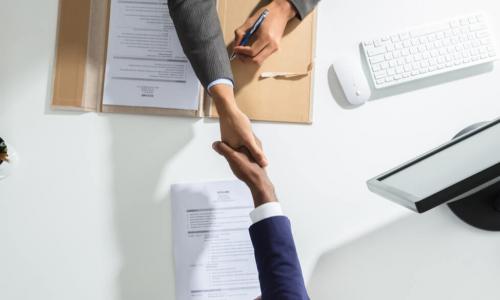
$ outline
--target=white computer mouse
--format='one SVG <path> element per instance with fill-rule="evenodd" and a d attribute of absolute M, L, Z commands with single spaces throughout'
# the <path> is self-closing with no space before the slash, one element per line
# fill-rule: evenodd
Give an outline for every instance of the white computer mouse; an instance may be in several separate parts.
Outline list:
<path fill-rule="evenodd" d="M 341 86 L 344 92 L 347 101 L 354 106 L 359 106 L 365 103 L 370 99 L 371 93 L 371 89 L 364 74 L 360 60 L 350 59 L 339 59 L 334 62 L 333 67 L 336 73 Z"/>

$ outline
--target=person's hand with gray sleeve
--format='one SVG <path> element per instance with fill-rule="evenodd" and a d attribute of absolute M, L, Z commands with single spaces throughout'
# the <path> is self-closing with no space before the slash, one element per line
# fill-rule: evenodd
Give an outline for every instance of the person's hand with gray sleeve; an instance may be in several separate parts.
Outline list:
<path fill-rule="evenodd" d="M 212 146 L 216 152 L 225 157 L 234 174 L 248 186 L 252 194 L 255 208 L 250 215 L 253 224 L 249 230 L 254 249 L 255 258 L 259 275 L 262 300 L 274 300 L 279 299 L 302 300 L 309 299 L 305 285 L 293 238 L 289 219 L 283 215 L 280 205 L 275 194 L 274 188 L 264 168 L 260 167 L 251 157 L 245 147 L 235 150 L 222 142 L 217 142 Z"/>
<path fill-rule="evenodd" d="M 297 17 L 301 20 L 307 16 L 315 7 L 320 0 L 274 0 L 257 11 L 243 24 L 235 30 L 235 46 L 234 51 L 240 59 L 246 62 L 252 62 L 260 64 L 272 54 L 279 49 L 280 42 L 284 33 L 286 26 L 290 20 Z M 269 14 L 264 22 L 255 34 L 255 40 L 250 46 L 238 46 L 243 38 L 246 32 L 255 22 L 260 15 L 265 9 L 269 10 Z"/>
<path fill-rule="evenodd" d="M 168 7 L 183 49 L 201 83 L 208 91 L 213 98 L 220 117 L 221 137 L 223 141 L 235 148 L 244 147 L 248 148 L 253 158 L 263 167 L 268 164 L 259 141 L 253 133 L 250 121 L 246 115 L 239 109 L 236 103 L 233 88 L 233 78 L 227 50 L 224 42 L 216 7 L 216 0 L 168 0 Z"/>

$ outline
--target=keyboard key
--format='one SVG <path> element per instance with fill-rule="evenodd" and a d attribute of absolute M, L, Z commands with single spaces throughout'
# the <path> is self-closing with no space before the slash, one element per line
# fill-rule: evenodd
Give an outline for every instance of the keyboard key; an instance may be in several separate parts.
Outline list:
<path fill-rule="evenodd" d="M 384 61 L 384 55 L 378 55 L 380 56 L 376 56 L 371 58 L 370 59 L 371 64 L 376 64 L 381 62 Z"/>
<path fill-rule="evenodd" d="M 386 48 L 384 47 L 377 47 L 367 51 L 368 55 L 368 56 L 372 57 L 370 56 L 375 56 L 381 54 L 386 53 Z"/>
<path fill-rule="evenodd" d="M 375 72 L 374 75 L 376 79 L 381 79 L 381 78 L 386 76 L 387 74 L 386 70 L 381 70 L 383 71 Z"/>
<path fill-rule="evenodd" d="M 410 38 L 410 34 L 408 33 L 403 33 L 399 35 L 401 40 L 403 40 L 403 41 L 408 39 Z"/>
<path fill-rule="evenodd" d="M 478 32 L 476 35 L 476 37 L 481 39 L 482 38 L 490 36 L 488 35 L 490 34 L 486 31 L 480 31 L 482 32 Z"/>
<path fill-rule="evenodd" d="M 472 31 L 479 31 L 485 29 L 486 29 L 486 25 L 482 24 L 475 24 L 470 26 L 469 25 L 469 30 Z"/>

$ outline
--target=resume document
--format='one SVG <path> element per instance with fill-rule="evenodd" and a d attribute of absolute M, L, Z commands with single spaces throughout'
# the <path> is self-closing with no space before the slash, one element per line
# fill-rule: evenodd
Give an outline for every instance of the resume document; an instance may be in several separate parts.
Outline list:
<path fill-rule="evenodd" d="M 171 18 L 169 14 L 166 0 L 142 0 L 128 1 L 112 0 L 108 42 L 108 48 L 103 100 L 103 105 L 111 105 L 162 108 L 192 110 L 198 110 L 200 97 L 201 86 L 193 70 L 182 49 Z"/>
<path fill-rule="evenodd" d="M 260 295 L 260 289 L 253 249 L 249 235 L 248 229 L 251 224 L 249 214 L 253 207 L 252 197 L 247 187 L 239 181 L 224 181 L 219 182 L 173 185 L 171 189 L 174 251 L 175 261 L 176 287 L 176 300 L 183 300 L 199 299 L 204 300 L 251 300 Z"/>

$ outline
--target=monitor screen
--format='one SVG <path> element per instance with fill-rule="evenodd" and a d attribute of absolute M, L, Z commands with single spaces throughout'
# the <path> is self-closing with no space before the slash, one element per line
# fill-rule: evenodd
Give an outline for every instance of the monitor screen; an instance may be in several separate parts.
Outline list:
<path fill-rule="evenodd" d="M 463 182 L 494 166 L 500 165 L 500 119 L 486 125 L 469 134 L 444 145 L 422 156 L 376 178 L 377 183 L 376 193 L 382 191 L 383 196 L 388 196 L 387 193 L 392 194 L 390 198 L 399 202 L 410 202 L 402 204 L 414 209 L 418 202 L 434 197 L 433 202 L 434 206 L 447 201 L 446 196 L 457 197 L 459 192 L 465 193 L 475 184 L 474 188 L 486 182 L 479 182 L 484 178 L 493 179 L 490 171 L 487 177 L 476 178 L 463 187 L 458 184 Z M 452 193 L 443 193 L 443 191 L 449 190 L 453 186 Z M 438 194 L 442 199 L 435 199 Z M 368 184 L 374 183 L 372 179 Z M 399 197 L 403 199 L 393 199 Z"/>

